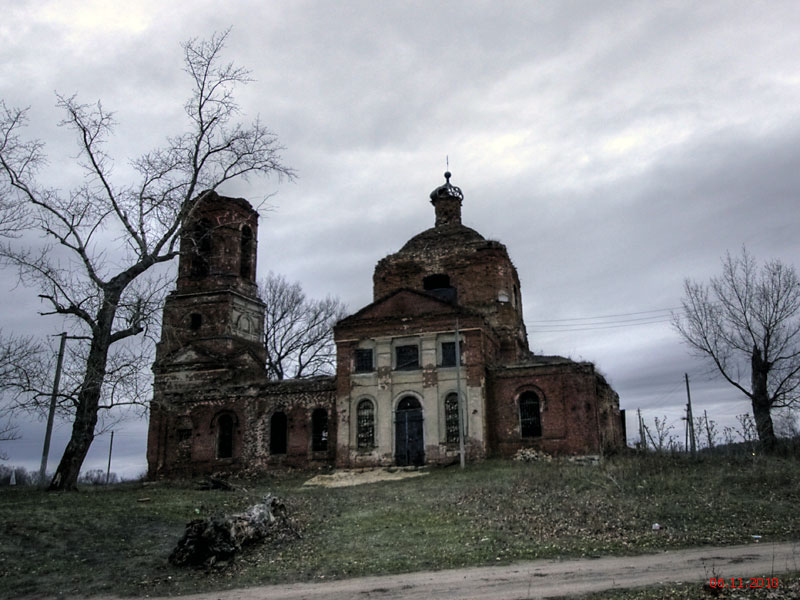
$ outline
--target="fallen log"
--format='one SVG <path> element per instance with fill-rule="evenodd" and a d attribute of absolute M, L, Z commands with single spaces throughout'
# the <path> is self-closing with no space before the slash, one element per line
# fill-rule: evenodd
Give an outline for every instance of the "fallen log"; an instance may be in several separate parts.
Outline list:
<path fill-rule="evenodd" d="M 188 523 L 184 533 L 169 557 L 169 562 L 176 566 L 210 566 L 230 559 L 246 545 L 271 537 L 291 535 L 295 537 L 300 537 L 289 521 L 285 505 L 277 498 L 268 493 L 261 503 L 254 505 L 245 512 L 231 515 L 224 515 L 194 520 Z"/>

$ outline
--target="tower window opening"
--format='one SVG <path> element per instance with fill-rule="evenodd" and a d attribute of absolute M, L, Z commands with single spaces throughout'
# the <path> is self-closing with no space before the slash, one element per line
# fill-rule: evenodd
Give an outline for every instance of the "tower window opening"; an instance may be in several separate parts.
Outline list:
<path fill-rule="evenodd" d="M 240 251 L 240 275 L 248 279 L 252 279 L 252 260 L 253 234 L 251 229 L 248 225 L 244 225 L 241 230 Z"/>
<path fill-rule="evenodd" d="M 440 299 L 452 302 L 456 301 L 456 290 L 451 284 L 449 275 L 445 274 L 433 274 L 423 278 L 423 289 Z"/>
<path fill-rule="evenodd" d="M 212 249 L 211 240 L 211 224 L 209 220 L 204 218 L 197 222 L 191 234 L 192 249 L 191 266 L 191 277 L 203 277 L 208 275 L 210 271 L 210 257 Z"/>
<path fill-rule="evenodd" d="M 446 288 L 450 287 L 450 279 L 449 275 L 443 274 L 435 274 L 424 277 L 423 282 L 424 290 L 429 291 L 437 289 Z"/>
<path fill-rule="evenodd" d="M 190 316 L 190 330 L 196 331 L 200 329 L 202 325 L 202 315 L 198 313 L 192 313 Z"/>

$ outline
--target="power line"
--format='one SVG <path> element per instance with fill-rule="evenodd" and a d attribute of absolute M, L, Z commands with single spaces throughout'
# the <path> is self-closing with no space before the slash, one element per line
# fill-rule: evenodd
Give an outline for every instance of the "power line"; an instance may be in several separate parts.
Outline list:
<path fill-rule="evenodd" d="M 596 330 L 639 326 L 644 325 L 648 325 L 664 323 L 670 323 L 672 319 L 661 319 L 657 320 L 649 320 L 642 322 L 623 322 L 604 324 L 592 324 L 589 326 L 582 327 L 576 324 L 574 327 L 555 329 L 543 327 L 533 327 L 529 331 L 544 333 L 569 332 L 576 332 Z"/>
<path fill-rule="evenodd" d="M 539 320 L 527 321 L 530 323 L 552 323 L 572 321 L 578 321 L 597 320 L 621 317 L 626 317 L 653 313 L 670 312 L 683 309 L 683 307 L 669 307 L 665 308 L 643 311 L 606 315 L 560 319 Z"/>

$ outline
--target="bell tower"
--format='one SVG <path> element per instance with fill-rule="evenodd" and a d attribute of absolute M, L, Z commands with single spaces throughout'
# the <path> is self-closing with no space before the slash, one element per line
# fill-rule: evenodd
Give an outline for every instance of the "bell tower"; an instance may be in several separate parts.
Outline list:
<path fill-rule="evenodd" d="M 210 190 L 200 195 L 184 224 L 181 238 L 177 285 L 167 298 L 164 309 L 161 340 L 157 347 L 155 370 L 169 365 L 171 357 L 180 350 L 190 348 L 197 354 L 214 357 L 218 364 L 246 353 L 262 366 L 266 357 L 263 343 L 264 305 L 258 296 L 255 279 L 257 246 L 258 214 L 246 200 L 221 196 Z"/>

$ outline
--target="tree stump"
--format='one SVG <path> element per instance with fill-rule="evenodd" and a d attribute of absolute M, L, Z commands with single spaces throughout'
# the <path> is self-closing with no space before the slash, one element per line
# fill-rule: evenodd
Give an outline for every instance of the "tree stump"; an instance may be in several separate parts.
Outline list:
<path fill-rule="evenodd" d="M 169 557 L 169 562 L 176 566 L 211 566 L 221 561 L 226 561 L 233 557 L 245 545 L 260 541 L 270 536 L 297 534 L 289 522 L 285 506 L 280 500 L 268 493 L 261 503 L 255 505 L 242 513 L 193 520 L 187 524 L 186 530 Z"/>

